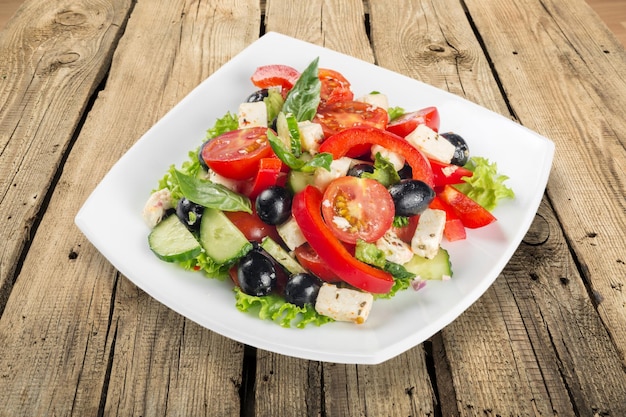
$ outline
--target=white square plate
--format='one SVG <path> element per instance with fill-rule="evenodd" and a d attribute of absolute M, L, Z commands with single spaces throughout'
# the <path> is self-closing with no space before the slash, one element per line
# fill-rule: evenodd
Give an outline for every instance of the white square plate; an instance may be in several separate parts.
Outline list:
<path fill-rule="evenodd" d="M 330 50 L 274 33 L 268 33 L 252 44 L 203 82 L 148 131 L 113 167 L 93 192 L 78 213 L 75 220 L 80 229 L 93 244 L 121 273 L 154 298 L 182 315 L 219 334 L 261 349 L 305 359 L 342 363 L 375 364 L 389 359 L 421 343 L 455 319 L 484 293 L 504 268 L 530 226 L 540 202 L 548 179 L 555 145 L 547 139 L 501 116 L 457 96 L 382 68 Z M 140 215 L 150 193 L 171 164 L 178 166 L 187 159 L 189 151 L 200 146 L 208 128 L 228 111 L 236 112 L 239 104 L 255 89 L 249 78 L 258 66 L 269 64 L 287 64 L 301 71 L 316 57 L 320 58 L 319 66 L 338 70 L 351 82 L 355 97 L 375 91 L 387 94 L 391 106 L 400 106 L 408 111 L 435 105 L 441 114 L 441 132 L 454 131 L 465 138 L 473 155 L 485 157 L 497 163 L 500 172 L 510 177 L 506 184 L 516 192 L 516 198 L 502 203 L 493 213 L 499 220 L 483 229 L 469 230 L 467 240 L 444 244 L 450 253 L 454 276 L 450 281 L 432 282 L 418 292 L 407 290 L 389 300 L 377 300 L 366 324 L 336 323 L 302 329 L 283 327 L 237 310 L 231 285 L 158 260 L 147 245 L 148 228 Z"/>

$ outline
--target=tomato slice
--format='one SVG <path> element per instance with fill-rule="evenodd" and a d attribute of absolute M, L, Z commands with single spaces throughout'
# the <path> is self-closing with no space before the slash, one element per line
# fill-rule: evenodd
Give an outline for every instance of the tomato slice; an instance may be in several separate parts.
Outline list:
<path fill-rule="evenodd" d="M 228 218 L 245 236 L 247 240 L 261 243 L 262 239 L 267 236 L 280 243 L 282 239 L 278 233 L 275 226 L 269 225 L 263 222 L 256 213 L 253 204 L 253 213 L 249 213 L 240 211 L 231 212 L 227 211 L 223 212 Z"/>
<path fill-rule="evenodd" d="M 258 67 L 251 77 L 252 83 L 259 88 L 267 88 L 279 86 L 284 90 L 290 90 L 293 86 L 300 76 L 300 72 L 293 68 L 286 65 L 275 64 L 273 65 L 267 65 Z"/>
<path fill-rule="evenodd" d="M 259 162 L 258 171 L 253 182 L 247 182 L 243 193 L 252 199 L 256 198 L 260 192 L 271 186 L 278 185 L 284 185 L 286 178 L 286 174 L 282 173 L 283 163 L 277 158 L 262 158 Z"/>
<path fill-rule="evenodd" d="M 348 128 L 356 126 L 368 126 L 375 127 L 379 129 L 385 129 L 389 119 L 387 111 L 382 108 L 373 106 L 366 103 L 354 101 L 342 101 L 319 106 L 317 113 L 313 120 L 321 125 L 326 139 Z M 350 151 L 347 155 L 351 157 L 358 157 L 368 152 L 372 144 L 361 144 Z"/>
<path fill-rule="evenodd" d="M 413 179 L 420 180 L 432 187 L 434 187 L 433 173 L 427 158 L 417 149 L 402 138 L 387 131 L 371 127 L 360 126 L 344 130 L 332 136 L 324 141 L 321 145 L 319 151 L 332 153 L 334 159 L 346 156 L 351 149 L 356 145 L 366 144 L 369 146 L 376 144 L 380 145 L 388 150 L 402 155 L 407 163 L 411 166 Z"/>
<path fill-rule="evenodd" d="M 378 181 L 372 179 L 347 176 L 332 181 L 325 190 L 322 205 L 322 211 L 326 224 L 337 238 L 344 242 L 355 244 L 360 239 L 370 243 L 374 242 L 383 236 L 386 231 L 392 226 L 395 212 L 393 199 L 387 189 Z"/>
<path fill-rule="evenodd" d="M 443 189 L 438 195 L 441 199 L 441 200 L 449 205 L 466 228 L 479 228 L 487 225 L 497 220 L 491 213 L 469 197 L 450 185 L 445 185 Z"/>
<path fill-rule="evenodd" d="M 320 101 L 320 105 L 342 101 L 352 101 L 354 97 L 353 93 L 350 88 L 350 82 L 340 73 L 331 69 L 319 68 L 318 72 L 318 76 L 321 82 Z"/>
<path fill-rule="evenodd" d="M 437 107 L 426 107 L 426 108 L 407 113 L 389 122 L 387 130 L 402 137 L 406 137 L 410 133 L 417 128 L 417 125 L 424 124 L 435 131 L 439 131 L 440 119 Z"/>
<path fill-rule="evenodd" d="M 301 245 L 294 250 L 295 255 L 299 263 L 310 272 L 326 282 L 339 282 L 341 280 L 328 266 L 311 246 L 307 242 L 306 244 Z"/>
<path fill-rule="evenodd" d="M 373 293 L 388 293 L 393 286 L 394 280 L 391 274 L 364 263 L 352 256 L 326 225 L 321 214 L 322 194 L 315 186 L 308 185 L 304 190 L 296 194 L 293 201 L 292 210 L 293 215 L 307 241 L 320 257 L 342 280 L 359 289 Z"/>
<path fill-rule="evenodd" d="M 451 164 L 448 164 L 428 158 L 434 175 L 434 183 L 435 187 L 440 187 L 449 184 L 456 184 L 463 183 L 463 177 L 472 177 L 473 172 L 463 167 Z"/>
<path fill-rule="evenodd" d="M 251 128 L 239 129 L 225 133 L 213 139 L 205 145 L 203 147 L 201 154 L 206 164 L 217 173 L 225 177 L 238 180 L 243 180 L 253 177 L 257 173 L 259 165 L 261 159 L 272 157 L 274 154 L 267 137 L 267 127 L 253 127 Z"/>
<path fill-rule="evenodd" d="M 464 240 L 466 237 L 466 232 L 465 227 L 460 219 L 449 205 L 441 200 L 437 195 L 430 203 L 429 208 L 434 209 L 442 210 L 446 212 L 446 221 L 444 229 L 444 236 L 449 242 L 460 240 Z"/>

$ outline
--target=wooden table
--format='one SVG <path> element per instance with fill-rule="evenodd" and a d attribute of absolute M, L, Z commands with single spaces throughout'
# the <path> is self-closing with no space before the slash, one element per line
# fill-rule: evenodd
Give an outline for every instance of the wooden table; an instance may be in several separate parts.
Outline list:
<path fill-rule="evenodd" d="M 436 1 L 380 0 L 238 1 L 178 0 L 28 0 L 0 35 L 0 389 L 0 416 L 152 416 L 156 415 L 265 416 L 626 416 L 626 116 L 626 52 L 583 0 L 440 0 Z M 117 272 L 74 226 L 75 213 L 108 170 L 144 132 L 200 82 L 266 31 L 279 32 L 369 61 L 459 95 L 513 119 L 556 142 L 556 156 L 545 196 L 530 231 L 496 282 L 469 310 L 426 342 L 389 361 L 375 366 L 342 365 L 296 359 L 247 347 L 198 326 L 152 299 Z"/>

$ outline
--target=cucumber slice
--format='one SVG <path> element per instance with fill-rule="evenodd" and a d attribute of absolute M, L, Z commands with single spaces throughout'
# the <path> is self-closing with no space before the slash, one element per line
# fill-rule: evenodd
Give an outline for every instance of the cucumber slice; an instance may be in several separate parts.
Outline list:
<path fill-rule="evenodd" d="M 209 257 L 219 264 L 228 264 L 235 261 L 244 255 L 252 248 L 252 244 L 247 240 L 245 236 L 226 216 L 222 211 L 210 208 L 205 208 L 202 218 L 200 228 L 200 242 L 206 253 Z"/>
<path fill-rule="evenodd" d="M 298 192 L 303 190 L 307 185 L 312 185 L 314 182 L 314 172 L 303 172 L 299 171 L 291 170 L 288 175 L 287 183 L 288 187 L 294 194 Z"/>
<path fill-rule="evenodd" d="M 179 219 L 176 215 L 170 215 L 154 227 L 148 237 L 150 249 L 155 253 L 158 258 L 168 262 L 182 262 L 197 257 L 202 251 L 202 247 L 195 237 Z"/>
<path fill-rule="evenodd" d="M 408 262 L 403 265 L 406 270 L 425 280 L 441 280 L 445 277 L 452 277 L 452 271 L 448 251 L 440 247 L 437 254 L 433 259 L 429 259 L 416 255 Z"/>
<path fill-rule="evenodd" d="M 288 252 L 284 249 L 279 244 L 269 237 L 266 237 L 262 240 L 261 247 L 281 265 L 291 274 L 303 273 L 307 272 L 295 259 L 290 256 Z"/>

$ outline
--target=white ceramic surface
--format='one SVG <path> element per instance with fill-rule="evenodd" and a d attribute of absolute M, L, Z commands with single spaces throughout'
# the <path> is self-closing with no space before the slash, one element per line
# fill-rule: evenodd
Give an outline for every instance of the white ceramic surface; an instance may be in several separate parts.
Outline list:
<path fill-rule="evenodd" d="M 306 359 L 342 363 L 375 364 L 389 359 L 421 343 L 455 319 L 484 293 L 504 268 L 530 226 L 540 202 L 547 182 L 554 152 L 554 144 L 547 139 L 499 115 L 450 93 L 342 54 L 275 33 L 268 33 L 256 41 L 203 82 L 148 131 L 113 167 L 89 197 L 76 216 L 76 224 L 97 249 L 122 273 L 135 284 L 163 304 L 216 333 L 261 349 Z M 332 323 L 320 327 L 286 328 L 237 311 L 231 285 L 227 282 L 205 278 L 200 273 L 188 272 L 157 259 L 147 245 L 148 229 L 140 215 L 148 195 L 172 163 L 178 166 L 187 159 L 188 151 L 199 146 L 208 128 L 227 111 L 236 112 L 239 103 L 256 89 L 249 80 L 257 66 L 280 63 L 302 70 L 316 57 L 320 57 L 319 66 L 339 70 L 349 79 L 356 97 L 375 90 L 387 94 L 390 104 L 412 110 L 437 105 L 441 119 L 441 131 L 456 131 L 467 140 L 473 155 L 486 157 L 497 163 L 500 172 L 510 177 L 507 183 L 516 193 L 516 199 L 504 201 L 494 212 L 497 222 L 482 229 L 469 231 L 465 241 L 442 244 L 449 250 L 454 273 L 451 281 L 431 282 L 419 292 L 408 290 L 389 300 L 377 300 L 366 324 Z"/>

